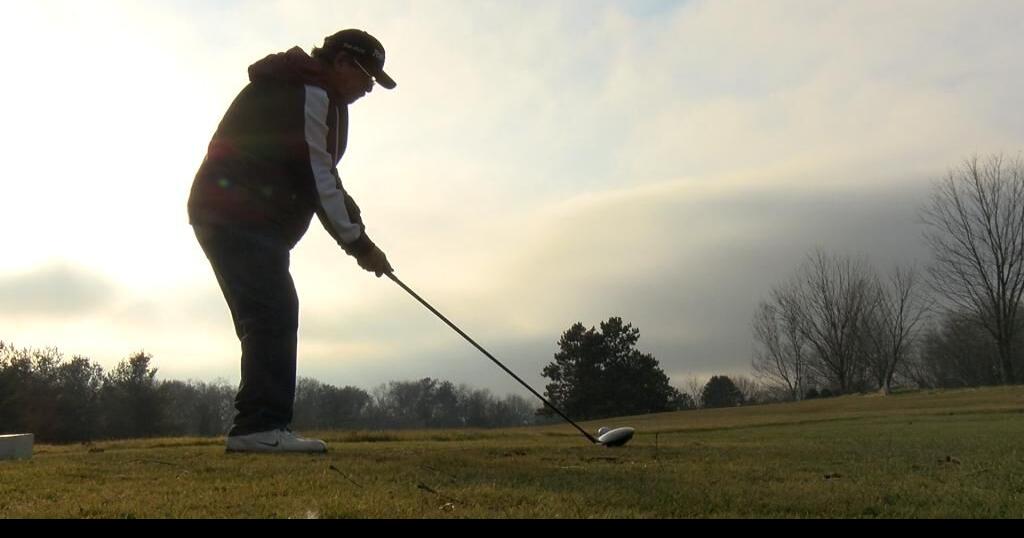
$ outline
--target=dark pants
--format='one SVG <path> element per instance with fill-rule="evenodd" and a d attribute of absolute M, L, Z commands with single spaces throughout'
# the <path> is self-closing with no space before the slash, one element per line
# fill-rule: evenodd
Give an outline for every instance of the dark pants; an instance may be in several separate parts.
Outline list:
<path fill-rule="evenodd" d="M 287 427 L 292 418 L 296 379 L 296 358 L 298 319 L 298 299 L 289 270 L 290 247 L 285 241 L 242 228 L 195 225 L 194 230 L 198 240 L 210 263 L 230 310 L 236 332 L 241 344 L 241 382 L 235 401 L 237 413 L 229 435 L 239 435 Z"/>

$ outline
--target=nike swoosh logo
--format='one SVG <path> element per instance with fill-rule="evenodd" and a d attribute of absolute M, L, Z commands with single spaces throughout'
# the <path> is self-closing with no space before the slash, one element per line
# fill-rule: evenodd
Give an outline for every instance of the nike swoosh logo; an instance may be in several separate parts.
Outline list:
<path fill-rule="evenodd" d="M 258 442 L 260 444 L 269 447 L 276 447 L 279 445 L 279 441 L 275 441 L 274 443 Z"/>

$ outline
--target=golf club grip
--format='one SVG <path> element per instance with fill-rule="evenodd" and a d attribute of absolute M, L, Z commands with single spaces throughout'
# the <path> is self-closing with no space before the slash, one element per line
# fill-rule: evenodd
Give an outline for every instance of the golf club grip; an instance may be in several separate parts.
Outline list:
<path fill-rule="evenodd" d="M 392 273 L 385 273 L 388 277 L 422 304 L 455 331 L 511 376 L 554 411 L 584 434 L 592 443 L 598 444 L 597 440 L 563 413 L 505 366 L 454 324 L 406 285 Z"/>

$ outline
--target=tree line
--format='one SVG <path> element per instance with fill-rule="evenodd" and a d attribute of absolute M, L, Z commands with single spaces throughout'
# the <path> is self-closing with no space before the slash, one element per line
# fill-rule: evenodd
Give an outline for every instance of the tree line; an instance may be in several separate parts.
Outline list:
<path fill-rule="evenodd" d="M 68 361 L 58 349 L 21 349 L 0 341 L 0 432 L 33 432 L 40 442 L 85 442 L 101 439 L 137 438 L 161 436 L 224 436 L 234 415 L 234 397 L 238 389 L 223 382 L 159 380 L 152 356 L 144 352 L 135 353 L 108 371 L 84 357 L 75 356 Z M 392 429 L 446 427 L 508 427 L 547 423 L 550 419 L 536 414 L 536 404 L 519 395 L 496 396 L 491 391 L 429 378 L 385 383 L 371 392 L 352 386 L 338 387 L 309 378 L 298 379 L 292 426 L 297 429 Z"/>
<path fill-rule="evenodd" d="M 794 401 L 824 391 L 840 394 L 878 390 L 888 394 L 895 386 L 944 388 L 1016 383 L 1024 364 L 1021 299 L 1024 288 L 1024 162 L 994 155 L 968 159 L 934 184 L 931 196 L 919 212 L 933 259 L 922 269 L 916 266 L 898 267 L 883 276 L 866 260 L 815 248 L 787 281 L 776 285 L 759 305 L 752 321 L 756 349 L 752 365 L 760 383 Z"/>
<path fill-rule="evenodd" d="M 41 442 L 86 442 L 98 439 L 138 438 L 160 436 L 219 436 L 229 429 L 234 413 L 235 388 L 222 382 L 159 380 L 150 354 L 137 351 L 108 372 L 81 355 L 67 361 L 58 349 L 20 349 L 0 341 L 0 430 L 33 432 Z M 639 329 L 614 316 L 595 328 L 576 323 L 562 334 L 553 360 L 541 373 L 552 382 L 546 386 L 546 399 L 578 420 L 755 403 L 756 384 L 746 378 L 737 378 L 737 384 L 725 376 L 715 376 L 698 391 L 685 392 L 674 388 L 654 357 L 637 349 Z M 292 427 L 307 430 L 343 429 L 472 428 L 514 427 L 558 422 L 562 419 L 538 402 L 512 393 L 500 398 L 488 390 L 431 378 L 384 383 L 370 392 L 354 386 L 339 387 L 301 376 L 297 381 Z"/>

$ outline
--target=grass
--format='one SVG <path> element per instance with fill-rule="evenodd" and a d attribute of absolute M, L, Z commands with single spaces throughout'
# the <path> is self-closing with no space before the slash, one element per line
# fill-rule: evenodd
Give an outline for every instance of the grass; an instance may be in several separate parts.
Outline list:
<path fill-rule="evenodd" d="M 949 391 L 925 391 L 887 396 L 851 396 L 806 402 L 640 416 L 584 424 L 585 429 L 632 424 L 638 435 L 626 447 L 614 449 L 591 446 L 571 426 L 494 430 L 459 430 L 396 432 L 302 432 L 328 440 L 330 452 L 324 456 L 224 454 L 223 439 L 189 438 L 102 442 L 89 445 L 37 445 L 32 460 L 0 462 L 0 518 L 514 518 L 1019 518 L 1024 517 L 1024 386 Z"/>

